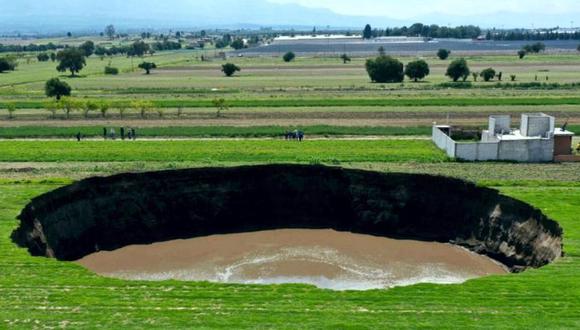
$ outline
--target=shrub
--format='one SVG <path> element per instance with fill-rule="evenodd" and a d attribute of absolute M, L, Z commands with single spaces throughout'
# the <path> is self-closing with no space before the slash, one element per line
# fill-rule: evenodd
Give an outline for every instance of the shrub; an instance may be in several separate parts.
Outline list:
<path fill-rule="evenodd" d="M 39 62 L 46 62 L 50 60 L 50 58 L 49 54 L 45 53 L 42 53 L 37 55 L 37 58 Z"/>
<path fill-rule="evenodd" d="M 546 48 L 545 44 L 541 42 L 537 42 L 537 43 L 525 45 L 522 50 L 528 53 L 539 53 L 545 50 Z"/>
<path fill-rule="evenodd" d="M 423 60 L 419 60 L 408 63 L 405 69 L 405 75 L 409 77 L 411 79 L 416 82 L 419 80 L 423 79 L 430 74 L 430 70 L 429 66 L 427 62 Z"/>
<path fill-rule="evenodd" d="M 528 53 L 524 50 L 520 50 L 519 52 L 518 50 L 518 55 L 520 59 L 523 59 L 527 54 Z"/>
<path fill-rule="evenodd" d="M 236 73 L 234 72 L 241 71 L 241 68 L 236 65 L 232 63 L 227 63 L 223 65 L 222 66 L 222 72 L 228 77 L 230 77 Z"/>
<path fill-rule="evenodd" d="M 371 59 L 367 60 L 366 65 L 366 69 L 372 82 L 381 83 L 401 83 L 404 79 L 404 66 L 401 62 L 396 59 L 389 56 L 380 56 L 375 59 Z"/>
<path fill-rule="evenodd" d="M 351 62 L 351 58 L 346 54 L 342 54 L 340 57 L 343 61 L 344 64 L 348 64 L 346 63 Z"/>
<path fill-rule="evenodd" d="M 451 53 L 451 51 L 446 49 L 439 49 L 437 53 L 437 57 L 442 60 L 444 60 L 448 59 Z"/>
<path fill-rule="evenodd" d="M 11 57 L 2 57 L 4 58 L 0 58 L 0 73 L 7 71 L 13 71 L 15 70 L 17 66 L 17 62 L 15 58 Z"/>
<path fill-rule="evenodd" d="M 448 67 L 446 72 L 446 76 L 450 77 L 454 82 L 457 82 L 462 77 L 464 82 L 470 74 L 470 70 L 468 66 L 467 62 L 465 59 L 461 58 L 461 59 L 454 60 Z"/>
<path fill-rule="evenodd" d="M 245 44 L 244 40 L 240 39 L 237 39 L 233 41 L 230 46 L 236 50 L 240 50 L 241 49 L 246 48 L 246 44 Z"/>
<path fill-rule="evenodd" d="M 107 66 L 106 68 L 105 66 L 104 73 L 107 75 L 118 75 L 119 71 L 119 69 L 114 67 Z"/>
<path fill-rule="evenodd" d="M 283 56 L 283 60 L 288 63 L 289 62 L 293 61 L 295 59 L 296 55 L 292 52 L 288 52 Z"/>
<path fill-rule="evenodd" d="M 484 80 L 484 81 L 488 82 L 493 79 L 496 75 L 496 71 L 494 69 L 490 68 L 483 70 L 480 74 L 480 75 Z"/>
<path fill-rule="evenodd" d="M 516 75 L 510 75 L 510 80 L 513 82 L 515 82 L 517 77 Z"/>

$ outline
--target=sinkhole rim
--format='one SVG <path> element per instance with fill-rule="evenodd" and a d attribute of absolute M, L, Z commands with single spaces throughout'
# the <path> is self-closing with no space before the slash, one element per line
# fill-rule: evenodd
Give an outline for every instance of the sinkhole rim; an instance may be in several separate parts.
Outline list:
<path fill-rule="evenodd" d="M 562 256 L 563 229 L 534 206 L 501 194 L 497 190 L 479 187 L 472 183 L 448 177 L 418 174 L 386 173 L 313 165 L 286 165 L 282 164 L 189 169 L 126 174 L 85 179 L 34 198 L 19 215 L 20 225 L 12 234 L 12 240 L 35 256 L 44 256 L 66 261 L 75 260 L 99 250 L 115 250 L 124 246 L 206 236 L 214 234 L 240 233 L 283 228 L 330 229 L 390 238 L 451 243 L 485 255 L 505 265 L 514 273 L 547 265 Z"/>

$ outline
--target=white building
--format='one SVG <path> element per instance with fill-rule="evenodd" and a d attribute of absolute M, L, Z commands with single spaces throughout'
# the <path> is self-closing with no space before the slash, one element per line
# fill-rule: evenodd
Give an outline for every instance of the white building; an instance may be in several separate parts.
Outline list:
<path fill-rule="evenodd" d="M 527 162 L 553 162 L 557 156 L 572 154 L 572 139 L 574 133 L 555 127 L 555 118 L 542 113 L 537 114 L 526 114 L 522 115 L 520 129 L 511 129 L 512 120 L 510 115 L 490 116 L 488 129 L 482 132 L 481 142 L 462 142 L 453 140 L 453 127 L 446 125 L 434 125 L 433 130 L 433 140 L 438 147 L 446 151 L 448 156 L 459 160 L 470 161 L 504 161 Z"/>

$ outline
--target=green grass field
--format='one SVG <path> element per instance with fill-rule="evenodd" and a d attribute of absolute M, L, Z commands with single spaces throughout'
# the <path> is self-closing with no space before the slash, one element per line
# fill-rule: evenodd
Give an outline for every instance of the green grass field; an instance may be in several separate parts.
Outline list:
<path fill-rule="evenodd" d="M 491 66 L 504 73 L 504 86 L 479 81 L 469 88 L 448 85 L 443 73 L 449 62 L 427 57 L 433 73 L 424 83 L 371 84 L 364 70 L 364 58 L 354 58 L 352 63 L 343 66 L 337 57 L 301 58 L 287 65 L 278 58 L 229 58 L 243 68 L 238 76 L 226 79 L 218 70 L 223 61 L 200 62 L 201 51 L 160 52 L 145 59 L 160 66 L 149 77 L 134 69 L 142 59 L 90 57 L 81 78 L 71 78 L 55 71 L 56 64 L 21 60 L 17 71 L 0 74 L 0 285 L 0 328 L 34 329 L 49 328 L 108 329 L 126 328 L 169 329 L 177 328 L 272 329 L 486 328 L 553 329 L 580 329 L 580 164 L 453 163 L 427 139 L 433 122 L 457 124 L 475 128 L 487 127 L 487 115 L 532 112 L 544 112 L 558 116 L 558 126 L 569 120 L 570 129 L 580 134 L 580 57 L 574 54 L 534 55 L 519 61 L 516 56 L 467 56 L 474 72 Z M 459 285 L 423 285 L 363 292 L 333 292 L 302 285 L 256 286 L 167 281 L 163 282 L 135 282 L 101 278 L 72 263 L 31 257 L 8 238 L 17 225 L 16 216 L 32 198 L 78 179 L 129 172 L 213 166 L 230 166 L 267 163 L 321 164 L 386 172 L 420 173 L 461 178 L 499 189 L 504 193 L 534 205 L 561 224 L 565 232 L 565 257 L 546 267 L 519 274 L 482 278 Z M 111 101 L 113 107 L 104 119 L 97 111 L 86 118 L 77 110 L 68 121 L 60 110 L 54 119 L 45 109 L 44 81 L 57 76 L 71 84 L 76 98 Z M 139 138 L 156 138 L 160 140 L 99 141 L 103 127 L 137 127 Z M 137 99 L 152 101 L 157 108 L 141 119 L 137 110 L 130 108 L 122 119 L 115 106 Z M 272 138 L 293 127 L 303 129 L 308 136 L 331 137 L 299 143 Z M 224 98 L 231 107 L 222 118 L 216 118 L 213 98 Z M 517 84 L 544 82 L 542 86 L 506 86 L 510 74 L 517 74 Z M 110 64 L 122 70 L 118 76 L 103 76 L 103 67 Z M 4 107 L 11 102 L 19 107 L 10 120 Z M 77 132 L 96 140 L 71 141 Z M 366 138 L 338 140 L 336 136 L 352 136 Z M 191 140 L 164 141 L 172 137 L 183 137 Z M 202 54 L 210 56 L 217 51 L 209 49 Z M 415 57 L 400 57 L 404 64 Z M 178 107 L 185 108 L 178 117 Z"/>
<path fill-rule="evenodd" d="M 277 140 L 245 140 L 235 141 L 147 141 L 125 142 L 86 141 L 81 143 L 66 141 L 0 141 L 0 162 L 55 162 L 78 161 L 92 162 L 135 161 L 166 161 L 249 162 L 304 162 L 309 163 L 374 162 L 401 162 L 410 161 L 423 162 L 446 161 L 446 156 L 429 141 L 405 140 L 407 141 L 385 140 L 370 141 L 366 140 L 339 141 L 325 140 L 300 142 Z"/>
<path fill-rule="evenodd" d="M 358 127 L 324 126 L 289 127 L 273 126 L 235 127 L 228 126 L 220 127 L 212 126 L 184 127 L 143 127 L 138 129 L 139 137 L 144 138 L 173 137 L 196 138 L 220 138 L 224 137 L 237 138 L 281 138 L 284 133 L 295 128 L 299 128 L 311 136 L 424 136 L 431 135 L 432 127 Z M 31 138 L 74 138 L 78 132 L 87 138 L 101 138 L 103 134 L 103 127 L 89 126 L 57 127 L 35 126 L 26 126 L 22 127 L 10 127 L 0 128 L 0 138 L 12 139 Z"/>

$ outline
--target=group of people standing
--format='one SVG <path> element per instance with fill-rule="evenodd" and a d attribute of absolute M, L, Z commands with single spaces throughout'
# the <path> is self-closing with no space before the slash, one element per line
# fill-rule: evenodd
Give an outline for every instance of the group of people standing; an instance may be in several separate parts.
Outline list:
<path fill-rule="evenodd" d="M 118 137 L 124 140 L 131 140 L 135 141 L 137 138 L 137 134 L 135 128 L 128 128 L 122 127 L 119 129 L 119 133 Z M 103 128 L 102 135 L 105 140 L 117 140 L 117 134 L 115 128 Z M 80 131 L 75 136 L 78 142 L 82 141 L 84 137 Z"/>
<path fill-rule="evenodd" d="M 295 131 L 290 131 L 285 133 L 285 140 L 296 140 L 300 142 L 302 142 L 303 141 L 305 137 L 305 133 L 303 131 L 297 130 L 293 130 Z"/>
<path fill-rule="evenodd" d="M 119 130 L 119 137 L 123 140 L 136 140 L 137 136 L 136 131 L 134 128 L 129 128 L 121 127 Z M 115 128 L 103 128 L 103 138 L 106 140 L 110 139 L 111 140 L 116 140 L 117 136 Z"/>

